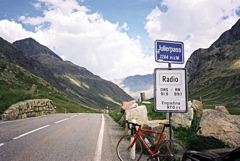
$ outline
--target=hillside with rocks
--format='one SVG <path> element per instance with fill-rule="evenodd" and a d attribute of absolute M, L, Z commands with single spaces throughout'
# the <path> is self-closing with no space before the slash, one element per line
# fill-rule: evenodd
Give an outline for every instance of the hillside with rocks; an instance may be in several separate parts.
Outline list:
<path fill-rule="evenodd" d="M 186 63 L 186 67 L 188 71 L 189 75 L 189 97 L 192 99 L 202 99 L 204 104 L 220 104 L 230 106 L 240 106 L 240 52 L 239 54 L 240 46 L 240 19 L 231 29 L 225 32 L 207 49 L 199 49 L 193 52 L 193 53 Z"/>
<path fill-rule="evenodd" d="M 49 69 L 44 66 L 39 62 L 29 57 L 24 56 L 24 54 L 21 50 L 14 46 L 10 43 L 0 37 L 0 60 L 14 64 L 18 65 L 18 66 L 22 67 L 27 70 L 33 74 L 42 78 L 48 82 L 53 86 L 56 87 L 60 87 L 58 80 L 57 82 L 54 76 Z M 62 88 L 58 88 L 60 89 Z"/>

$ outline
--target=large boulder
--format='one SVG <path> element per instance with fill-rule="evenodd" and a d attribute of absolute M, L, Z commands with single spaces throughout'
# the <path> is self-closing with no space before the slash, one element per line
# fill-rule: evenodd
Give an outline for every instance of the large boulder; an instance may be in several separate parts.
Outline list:
<path fill-rule="evenodd" d="M 172 121 L 172 125 L 175 127 L 183 127 L 187 128 L 191 126 L 192 125 L 192 121 L 194 116 L 194 111 L 193 107 L 197 110 L 197 109 L 201 109 L 202 107 L 202 106 L 201 102 L 197 101 L 194 100 L 193 102 L 189 101 L 188 102 L 188 112 L 184 113 L 173 113 Z"/>
<path fill-rule="evenodd" d="M 188 112 L 186 113 L 173 113 L 172 118 L 172 125 L 175 127 L 183 127 L 187 128 L 191 126 L 194 114 L 194 112 L 193 108 L 189 107 L 191 108 L 188 108 Z"/>
<path fill-rule="evenodd" d="M 240 146 L 240 116 L 238 115 L 227 115 L 226 113 L 215 110 L 207 109 L 202 111 L 204 112 L 203 113 L 199 123 L 199 129 L 197 133 L 199 135 L 207 137 L 213 137 L 219 140 L 220 140 L 231 147 L 235 147 Z"/>
<path fill-rule="evenodd" d="M 236 115 L 227 115 L 225 118 L 221 119 L 216 119 L 206 125 L 199 130 L 197 134 L 202 136 L 209 137 L 213 137 L 219 140 L 220 140 L 231 147 L 236 147 L 240 146 L 240 116 Z"/>
<path fill-rule="evenodd" d="M 210 123 L 214 122 L 216 120 L 222 119 L 227 117 L 227 114 L 224 113 L 216 110 L 209 109 L 205 109 L 205 111 L 204 109 L 201 117 L 199 121 L 198 128 L 201 128 L 205 126 Z"/>
<path fill-rule="evenodd" d="M 135 108 L 130 108 L 126 110 L 124 114 L 120 120 L 122 121 L 120 122 L 125 122 L 125 120 L 128 120 L 130 122 L 134 119 L 136 120 L 138 124 L 142 125 L 146 123 L 147 121 L 148 123 L 147 109 L 145 105 L 140 105 L 142 106 L 138 106 Z M 127 126 L 126 126 L 125 130 L 125 134 L 129 134 L 131 133 Z"/>
<path fill-rule="evenodd" d="M 145 105 L 140 105 L 142 106 L 138 106 L 138 107 L 126 110 L 125 111 L 125 120 L 132 121 L 134 119 L 136 120 L 138 124 L 142 125 L 146 123 L 147 121 L 148 123 L 147 109 Z"/>
<path fill-rule="evenodd" d="M 136 106 L 137 104 L 136 105 L 136 100 L 131 100 L 133 101 L 126 102 L 122 102 L 122 106 L 121 107 L 122 110 L 126 110 L 132 106 Z"/>

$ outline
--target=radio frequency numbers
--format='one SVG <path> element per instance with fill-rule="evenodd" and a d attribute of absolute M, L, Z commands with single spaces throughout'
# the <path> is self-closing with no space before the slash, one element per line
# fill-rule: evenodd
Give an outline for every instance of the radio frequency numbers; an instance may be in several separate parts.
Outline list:
<path fill-rule="evenodd" d="M 167 88 L 160 88 L 160 95 L 163 96 L 169 96 L 171 92 L 172 93 L 173 93 L 174 96 L 182 96 L 183 94 L 181 90 L 181 88 L 171 88 L 170 90 Z"/>

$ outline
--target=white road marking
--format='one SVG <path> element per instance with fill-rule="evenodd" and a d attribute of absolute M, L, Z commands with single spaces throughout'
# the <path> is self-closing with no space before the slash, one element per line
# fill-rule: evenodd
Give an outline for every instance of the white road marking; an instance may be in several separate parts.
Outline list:
<path fill-rule="evenodd" d="M 28 132 L 18 136 L 19 137 L 12 138 L 14 139 L 18 139 L 22 137 L 37 131 L 47 127 L 51 125 L 46 125 L 44 126 L 39 128 Z"/>
<path fill-rule="evenodd" d="M 56 122 L 55 121 L 56 124 L 67 120 L 70 118 L 67 118 Z"/>
<path fill-rule="evenodd" d="M 98 138 L 97 147 L 95 153 L 94 161 L 100 161 L 101 160 L 102 150 L 103 141 L 104 127 L 104 116 L 102 113 L 102 121 L 100 131 Z"/>
<path fill-rule="evenodd" d="M 77 116 L 78 115 L 74 115 L 69 118 L 73 118 Z"/>
<path fill-rule="evenodd" d="M 42 127 L 36 129 L 23 134 L 18 136 L 19 137 L 12 138 L 15 140 L 27 135 L 42 129 L 47 127 L 51 125 L 46 125 Z M 55 122 L 55 124 L 68 120 L 69 118 L 68 118 Z M 6 143 L 0 143 L 0 147 L 4 145 Z M 74 115 L 70 117 L 71 118 L 73 118 L 77 116 L 77 115 Z M 79 115 L 81 114 L 77 114 Z"/>

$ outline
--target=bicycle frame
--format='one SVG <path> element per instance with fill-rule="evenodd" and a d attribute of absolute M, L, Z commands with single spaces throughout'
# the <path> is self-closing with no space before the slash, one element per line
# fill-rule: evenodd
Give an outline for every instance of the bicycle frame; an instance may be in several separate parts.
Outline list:
<path fill-rule="evenodd" d="M 166 140 L 163 134 L 165 133 L 161 132 L 155 131 L 144 129 L 143 129 L 139 127 L 134 136 L 134 138 L 131 144 L 128 148 L 129 149 L 131 149 L 134 145 L 138 137 L 139 139 L 140 137 L 140 140 L 151 155 L 153 157 L 162 157 L 171 155 L 171 151 L 170 148 L 167 143 L 165 145 L 168 151 L 168 154 L 164 154 L 163 156 L 163 154 L 159 155 L 156 153 L 158 153 L 158 149 L 160 144 L 166 142 Z M 142 131 L 156 134 L 159 134 L 159 137 L 156 145 L 153 151 L 151 150 L 144 140 L 144 139 L 140 132 Z"/>

